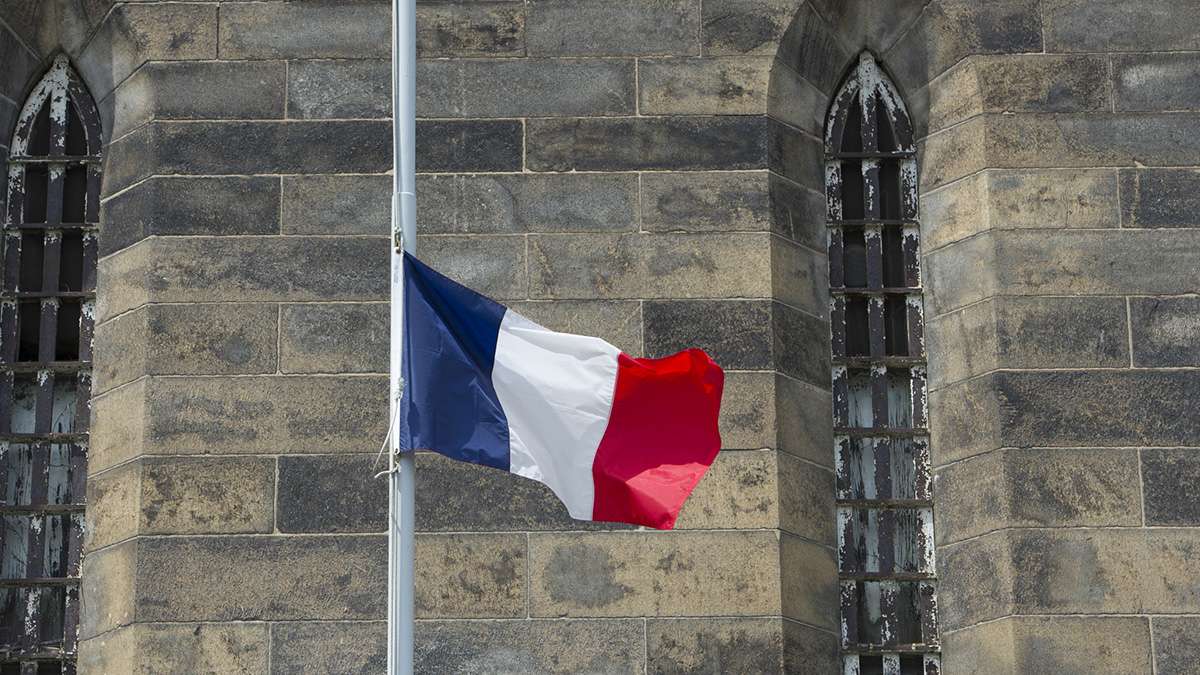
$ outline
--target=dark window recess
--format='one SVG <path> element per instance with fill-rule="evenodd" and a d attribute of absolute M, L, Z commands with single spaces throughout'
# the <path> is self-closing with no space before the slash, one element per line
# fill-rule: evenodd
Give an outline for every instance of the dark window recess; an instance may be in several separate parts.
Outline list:
<path fill-rule="evenodd" d="M 828 204 L 835 445 L 837 473 L 838 548 L 843 672 L 864 675 L 937 675 L 940 671 L 928 426 L 923 300 L 920 275 L 916 155 L 909 118 L 897 91 L 869 54 L 864 53 L 837 93 L 826 124 L 825 153 Z"/>
<path fill-rule="evenodd" d="M 90 397 L 98 200 L 100 192 L 100 120 L 93 101 L 63 55 L 58 57 L 31 93 L 18 118 L 8 162 L 7 199 L 3 225 L 3 279 L 0 294 L 0 675 L 62 674 L 75 672 Z"/>

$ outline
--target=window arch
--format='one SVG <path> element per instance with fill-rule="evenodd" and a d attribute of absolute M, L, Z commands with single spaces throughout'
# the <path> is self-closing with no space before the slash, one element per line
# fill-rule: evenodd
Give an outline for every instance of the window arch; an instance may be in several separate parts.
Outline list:
<path fill-rule="evenodd" d="M 101 166 L 101 127 L 96 105 L 64 55 L 59 55 L 31 92 L 18 117 L 9 148 L 3 240 L 3 268 L 0 283 L 0 498 L 0 666 L 4 673 L 73 673 L 76 647 L 90 399 L 93 319 Z"/>
<path fill-rule="evenodd" d="M 863 53 L 835 96 L 826 120 L 825 155 L 831 309 L 833 406 L 837 484 L 838 541 L 843 667 L 846 674 L 930 675 L 939 671 L 936 593 L 923 308 L 919 243 L 916 152 L 911 121 L 899 93 L 869 53 Z"/>

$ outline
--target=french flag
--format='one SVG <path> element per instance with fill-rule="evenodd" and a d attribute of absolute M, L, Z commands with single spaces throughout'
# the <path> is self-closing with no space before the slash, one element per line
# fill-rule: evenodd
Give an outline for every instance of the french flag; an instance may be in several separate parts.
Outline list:
<path fill-rule="evenodd" d="M 633 359 L 602 339 L 551 331 L 440 274 L 406 253 L 403 262 L 404 288 L 402 373 L 404 380 L 399 422 L 401 451 L 428 449 L 461 461 L 489 466 L 544 483 L 557 495 L 574 519 L 631 523 L 661 529 L 671 529 L 685 501 L 713 461 L 720 448 L 718 418 L 724 379 L 723 370 L 700 349 L 690 349 L 662 359 Z"/>

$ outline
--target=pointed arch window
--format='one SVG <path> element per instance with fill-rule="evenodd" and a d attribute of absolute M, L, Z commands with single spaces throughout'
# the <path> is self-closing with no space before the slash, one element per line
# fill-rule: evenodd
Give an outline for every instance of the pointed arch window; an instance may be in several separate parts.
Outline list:
<path fill-rule="evenodd" d="M 3 268 L 0 272 L 0 527 L 0 671 L 22 674 L 73 673 L 79 608 L 79 583 L 90 406 L 93 316 L 101 168 L 101 128 L 96 105 L 64 56 L 59 55 L 31 92 L 19 115 L 8 152 L 5 218 L 3 222 Z"/>
<path fill-rule="evenodd" d="M 863 54 L 836 94 L 826 121 L 825 150 L 830 283 L 839 573 L 841 589 L 841 642 L 844 674 L 933 675 L 940 670 L 937 616 L 922 287 L 919 243 L 916 152 L 911 122 L 899 94 L 868 52 Z"/>

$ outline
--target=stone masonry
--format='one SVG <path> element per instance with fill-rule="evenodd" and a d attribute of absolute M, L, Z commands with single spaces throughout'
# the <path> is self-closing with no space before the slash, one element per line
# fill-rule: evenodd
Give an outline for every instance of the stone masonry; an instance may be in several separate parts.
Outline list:
<path fill-rule="evenodd" d="M 865 48 L 898 84 L 918 129 L 943 653 L 945 673 L 1192 673 L 1200 659 L 1200 511 L 1193 487 L 1200 478 L 1200 300 L 1200 4 L 1182 0 L 424 0 L 418 6 L 419 255 L 437 268 L 553 328 L 602 336 L 632 355 L 660 356 L 690 345 L 705 347 L 728 372 L 722 422 L 724 449 L 671 533 L 575 523 L 540 485 L 422 454 L 418 462 L 418 664 L 421 673 L 838 673 L 838 625 L 822 134 L 829 97 Z M 55 53 L 67 53 L 101 108 L 107 136 L 80 652 L 81 673 L 375 673 L 384 665 L 386 489 L 371 477 L 386 418 L 388 193 L 390 188 L 389 4 L 378 0 L 0 0 L 0 134 Z"/>

